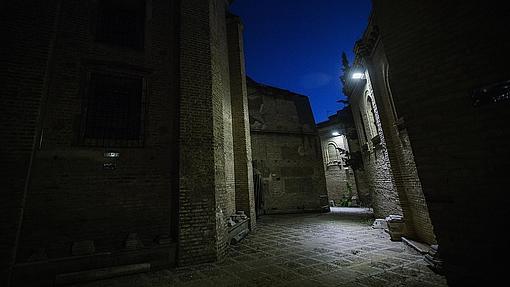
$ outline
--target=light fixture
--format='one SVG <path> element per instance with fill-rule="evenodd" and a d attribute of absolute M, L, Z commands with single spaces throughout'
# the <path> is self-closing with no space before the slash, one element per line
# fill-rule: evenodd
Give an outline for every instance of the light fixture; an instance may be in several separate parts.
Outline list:
<path fill-rule="evenodd" d="M 333 131 L 332 134 L 332 136 L 338 136 L 341 134 L 337 131 Z"/>
<path fill-rule="evenodd" d="M 105 158 L 118 158 L 120 154 L 121 153 L 116 152 L 105 152 L 104 155 Z"/>
<path fill-rule="evenodd" d="M 352 74 L 351 78 L 354 79 L 364 79 L 364 73 L 358 72 L 356 72 Z"/>

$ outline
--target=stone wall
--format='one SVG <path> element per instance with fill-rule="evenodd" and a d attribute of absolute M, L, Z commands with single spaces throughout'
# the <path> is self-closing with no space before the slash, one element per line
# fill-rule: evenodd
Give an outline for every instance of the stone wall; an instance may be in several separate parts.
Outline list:
<path fill-rule="evenodd" d="M 508 12 L 503 3 L 472 1 L 461 4 L 450 2 L 374 1 L 374 10 L 389 65 L 391 87 L 397 112 L 403 118 L 414 157 L 418 174 L 444 262 L 446 275 L 450 286 L 483 285 L 495 284 L 496 280 L 506 280 L 506 269 L 499 262 L 507 260 L 509 254 L 507 238 L 499 234 L 507 224 L 509 199 L 506 172 L 509 168 L 509 154 L 507 141 L 510 137 L 510 129 L 508 125 L 508 89 L 502 85 L 499 93 L 491 94 L 491 88 L 484 91 L 482 87 L 510 79 L 508 64 L 509 39 L 505 37 Z"/>
<path fill-rule="evenodd" d="M 320 211 L 322 207 L 328 205 L 320 141 L 315 126 L 310 106 L 307 97 L 284 90 L 259 84 L 251 80 L 248 83 L 248 93 L 252 151 L 254 168 L 261 174 L 263 181 L 263 210 L 266 214 L 311 211 Z"/>

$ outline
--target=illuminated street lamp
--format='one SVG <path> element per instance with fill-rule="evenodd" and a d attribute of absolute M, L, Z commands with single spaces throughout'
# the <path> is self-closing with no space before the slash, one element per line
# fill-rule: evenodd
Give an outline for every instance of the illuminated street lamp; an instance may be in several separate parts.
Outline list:
<path fill-rule="evenodd" d="M 358 72 L 354 72 L 351 77 L 351 78 L 356 80 L 359 79 L 364 79 L 365 77 L 364 73 Z"/>

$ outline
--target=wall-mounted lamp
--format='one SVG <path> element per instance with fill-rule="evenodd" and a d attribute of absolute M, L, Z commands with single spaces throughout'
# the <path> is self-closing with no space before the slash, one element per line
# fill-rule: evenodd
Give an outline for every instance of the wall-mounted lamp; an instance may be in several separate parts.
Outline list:
<path fill-rule="evenodd" d="M 365 79 L 365 77 L 364 73 L 358 72 L 354 72 L 351 77 L 353 79 Z"/>
<path fill-rule="evenodd" d="M 104 155 L 105 158 L 118 158 L 120 155 L 120 153 L 116 152 L 105 152 Z"/>

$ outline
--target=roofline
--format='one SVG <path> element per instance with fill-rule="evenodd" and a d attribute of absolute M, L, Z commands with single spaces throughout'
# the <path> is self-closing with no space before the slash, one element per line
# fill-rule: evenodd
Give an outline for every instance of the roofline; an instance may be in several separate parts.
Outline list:
<path fill-rule="evenodd" d="M 301 94 L 288 90 L 272 86 L 258 82 L 252 79 L 251 77 L 247 76 L 246 75 L 247 80 L 248 80 L 252 81 L 255 85 L 260 87 L 269 89 L 281 92 L 283 92 L 291 94 L 294 96 L 298 96 L 302 97 L 309 98 L 308 96 Z"/>

